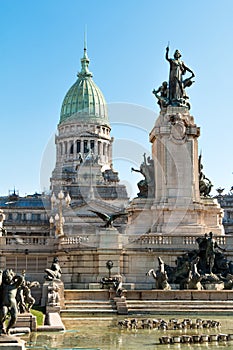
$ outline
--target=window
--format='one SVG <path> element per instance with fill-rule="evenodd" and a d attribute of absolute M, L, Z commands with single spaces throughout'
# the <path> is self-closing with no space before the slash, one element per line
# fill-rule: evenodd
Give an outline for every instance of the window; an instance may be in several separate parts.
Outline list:
<path fill-rule="evenodd" d="M 94 152 L 95 143 L 94 140 L 91 140 L 90 143 L 90 147 L 93 152 Z"/>
<path fill-rule="evenodd" d="M 81 143 L 79 139 L 77 142 L 76 140 L 76 152 L 79 153 L 81 152 Z"/>
<path fill-rule="evenodd" d="M 84 140 L 84 152 L 85 154 L 89 152 L 88 145 L 88 141 L 86 140 Z"/>

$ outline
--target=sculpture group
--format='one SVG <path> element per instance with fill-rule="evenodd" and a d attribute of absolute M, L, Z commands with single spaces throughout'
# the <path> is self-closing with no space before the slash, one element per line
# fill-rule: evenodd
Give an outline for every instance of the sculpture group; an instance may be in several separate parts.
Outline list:
<path fill-rule="evenodd" d="M 226 259 L 224 255 L 225 249 L 219 246 L 215 237 L 214 237 L 212 232 L 201 237 L 197 238 L 198 249 L 190 251 L 177 258 L 175 268 L 165 264 L 160 257 L 158 258 L 159 264 L 159 268 L 156 272 L 152 269 L 147 272 L 147 275 L 152 275 L 156 281 L 155 284 L 156 289 L 160 289 L 167 290 L 171 289 L 171 284 L 178 284 L 180 289 L 208 289 L 208 285 L 212 284 L 212 290 L 216 286 L 221 285 L 221 289 L 232 289 L 233 285 L 233 262 Z"/>
<path fill-rule="evenodd" d="M 0 334 L 9 334 L 11 328 L 15 325 L 17 320 L 18 314 L 26 313 L 30 312 L 31 309 L 35 302 L 35 298 L 31 295 L 31 289 L 34 287 L 40 287 L 40 283 L 37 281 L 28 281 L 26 278 L 25 270 L 22 271 L 22 274 L 17 274 L 11 269 L 5 269 L 4 271 L 0 270 Z M 51 285 L 49 285 L 48 290 L 48 305 L 58 305 L 60 300 L 58 290 L 59 292 L 59 288 L 55 281 L 60 281 L 61 274 L 61 270 L 58 258 L 54 257 L 52 264 L 50 269 L 45 269 L 46 274 L 45 277 L 46 281 L 51 281 Z M 5 326 L 5 322 L 9 316 L 9 320 L 7 326 Z"/>
<path fill-rule="evenodd" d="M 0 334 L 9 334 L 10 329 L 16 324 L 18 314 L 21 313 L 30 312 L 30 310 L 34 304 L 35 300 L 31 294 L 31 288 L 40 286 L 39 282 L 35 281 L 31 282 L 26 280 L 25 275 L 25 271 L 22 272 L 22 275 L 17 274 L 11 269 L 5 269 L 4 271 L 0 270 Z M 9 320 L 6 328 L 5 326 L 5 321 L 9 315 Z"/>
<path fill-rule="evenodd" d="M 162 84 L 157 90 L 153 89 L 153 93 L 156 97 L 161 108 L 167 107 L 169 105 L 176 106 L 180 106 L 178 107 L 184 106 L 190 108 L 190 105 L 188 101 L 189 98 L 186 93 L 185 88 L 191 86 L 195 82 L 191 79 L 195 77 L 195 75 L 192 70 L 188 67 L 186 65 L 181 59 L 181 54 L 179 50 L 176 50 L 173 58 L 169 58 L 169 46 L 167 46 L 166 50 L 165 59 L 169 62 L 170 67 L 169 78 L 169 84 L 165 80 Z M 192 75 L 185 79 L 184 80 L 184 76 L 187 72 Z"/>

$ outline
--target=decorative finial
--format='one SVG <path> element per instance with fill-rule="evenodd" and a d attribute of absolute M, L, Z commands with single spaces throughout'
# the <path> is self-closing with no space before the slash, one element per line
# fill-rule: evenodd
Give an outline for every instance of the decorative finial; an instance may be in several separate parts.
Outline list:
<path fill-rule="evenodd" d="M 84 53 L 87 49 L 87 27 L 85 24 L 84 37 Z"/>
<path fill-rule="evenodd" d="M 92 73 L 89 70 L 88 66 L 90 61 L 87 54 L 87 44 L 86 33 L 86 29 L 85 27 L 84 36 L 84 54 L 82 59 L 81 60 L 81 64 L 82 68 L 80 73 L 78 73 L 78 77 L 88 77 L 86 76 L 92 77 Z"/>

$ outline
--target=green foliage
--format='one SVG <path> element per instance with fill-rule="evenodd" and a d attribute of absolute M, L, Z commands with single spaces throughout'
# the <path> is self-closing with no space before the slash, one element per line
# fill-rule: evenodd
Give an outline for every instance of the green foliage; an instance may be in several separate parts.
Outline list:
<path fill-rule="evenodd" d="M 35 316 L 36 316 L 37 324 L 38 326 L 42 326 L 44 323 L 45 309 L 44 307 L 34 306 L 32 310 L 31 308 L 31 314 Z"/>

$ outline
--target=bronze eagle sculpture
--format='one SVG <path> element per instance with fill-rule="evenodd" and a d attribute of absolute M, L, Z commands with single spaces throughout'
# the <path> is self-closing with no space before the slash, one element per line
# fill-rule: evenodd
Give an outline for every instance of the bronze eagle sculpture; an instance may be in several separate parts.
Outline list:
<path fill-rule="evenodd" d="M 113 221 L 117 219 L 118 217 L 127 215 L 127 212 L 121 212 L 110 214 L 109 215 L 105 213 L 100 212 L 92 210 L 88 210 L 92 212 L 102 219 L 105 223 L 104 227 L 107 228 L 112 228 L 113 226 Z"/>

